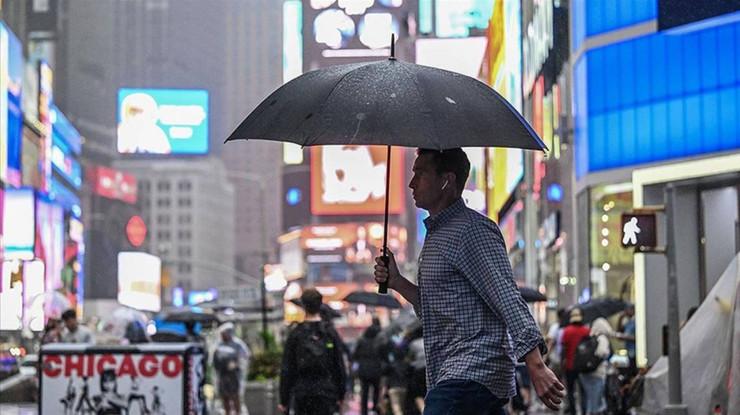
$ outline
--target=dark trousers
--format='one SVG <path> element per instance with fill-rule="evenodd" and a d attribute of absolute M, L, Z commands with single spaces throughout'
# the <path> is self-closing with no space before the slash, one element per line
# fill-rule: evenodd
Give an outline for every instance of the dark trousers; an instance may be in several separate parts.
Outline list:
<path fill-rule="evenodd" d="M 577 414 L 576 407 L 575 390 L 578 386 L 581 403 L 581 409 L 583 414 L 587 413 L 586 412 L 584 394 L 582 386 L 578 378 L 579 376 L 578 372 L 566 370 L 565 373 L 568 405 L 567 412 L 569 415 L 573 415 Z"/>
<path fill-rule="evenodd" d="M 372 409 L 377 412 L 378 405 L 378 401 L 380 389 L 380 379 L 361 379 L 361 411 L 362 415 L 368 415 L 368 400 L 370 391 L 369 390 L 372 386 L 372 401 L 373 405 Z"/>
<path fill-rule="evenodd" d="M 507 399 L 499 399 L 481 384 L 470 380 L 449 380 L 440 383 L 432 388 L 427 394 L 425 401 L 424 415 L 505 415 L 503 407 L 508 401 Z"/>
<path fill-rule="evenodd" d="M 338 410 L 336 400 L 329 398 L 317 396 L 308 396 L 306 397 L 296 398 L 294 403 L 295 411 L 295 415 L 332 415 Z"/>

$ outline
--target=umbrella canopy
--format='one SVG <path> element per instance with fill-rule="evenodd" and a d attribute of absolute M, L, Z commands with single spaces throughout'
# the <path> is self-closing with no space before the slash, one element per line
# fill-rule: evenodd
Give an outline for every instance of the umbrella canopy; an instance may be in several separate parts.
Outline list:
<path fill-rule="evenodd" d="M 627 308 L 628 303 L 622 300 L 611 298 L 597 298 L 581 304 L 575 305 L 569 308 L 566 320 L 569 320 L 568 316 L 571 310 L 575 308 L 579 308 L 583 315 L 583 323 L 590 323 L 600 317 L 606 318 L 623 311 Z"/>
<path fill-rule="evenodd" d="M 386 296 L 377 294 L 377 293 L 365 291 L 356 291 L 351 293 L 344 298 L 344 301 L 354 304 L 362 304 L 377 307 L 381 307 L 393 309 L 401 309 L 401 304 L 394 296 Z"/>
<path fill-rule="evenodd" d="M 47 291 L 33 297 L 31 301 L 32 307 L 36 307 L 40 304 L 44 311 L 44 315 L 51 318 L 60 318 L 63 312 L 71 308 L 71 302 L 62 292 L 56 291 Z"/>
<path fill-rule="evenodd" d="M 258 139 L 293 142 L 303 146 L 322 145 L 389 145 L 437 149 L 441 150 L 460 147 L 510 147 L 541 150 L 546 147 L 522 116 L 502 97 L 487 85 L 473 78 L 457 73 L 396 60 L 392 58 L 384 61 L 336 66 L 309 72 L 283 85 L 262 102 L 236 129 L 227 140 L 246 139 Z"/>
<path fill-rule="evenodd" d="M 165 321 L 172 322 L 191 322 L 205 324 L 219 323 L 217 315 L 210 311 L 204 310 L 198 307 L 191 307 L 187 308 L 170 310 L 163 313 L 160 318 Z"/>
<path fill-rule="evenodd" d="M 531 303 L 536 302 L 547 301 L 547 297 L 545 295 L 534 289 L 529 287 L 525 287 L 521 286 L 523 287 L 518 287 L 520 293 L 525 301 Z"/>

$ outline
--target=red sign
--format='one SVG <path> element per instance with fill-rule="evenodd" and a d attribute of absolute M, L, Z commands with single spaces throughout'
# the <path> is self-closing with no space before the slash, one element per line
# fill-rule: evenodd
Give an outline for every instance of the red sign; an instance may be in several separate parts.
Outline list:
<path fill-rule="evenodd" d="M 146 238 L 147 232 L 147 228 L 145 223 L 141 217 L 137 215 L 130 217 L 125 229 L 127 238 L 131 245 L 138 248 L 143 244 Z"/>
<path fill-rule="evenodd" d="M 168 378 L 173 378 L 181 375 L 183 370 L 183 361 L 180 355 L 163 355 L 145 354 L 135 360 L 133 355 L 93 354 L 70 354 L 68 355 L 50 355 L 44 356 L 42 369 L 45 376 L 50 378 L 75 376 L 80 378 L 87 377 L 99 376 L 106 370 L 114 369 L 116 377 L 127 376 L 142 378 L 151 378 L 163 375 Z"/>
<path fill-rule="evenodd" d="M 136 177 L 130 174 L 102 166 L 97 166 L 89 170 L 88 180 L 93 184 L 93 192 L 101 196 L 112 199 L 121 200 L 131 204 L 135 204 L 137 200 L 137 182 Z"/>

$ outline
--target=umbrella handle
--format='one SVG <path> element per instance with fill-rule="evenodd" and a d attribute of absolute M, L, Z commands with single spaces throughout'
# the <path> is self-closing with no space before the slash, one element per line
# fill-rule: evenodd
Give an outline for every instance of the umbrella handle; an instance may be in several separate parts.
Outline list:
<path fill-rule="evenodd" d="M 388 280 L 384 281 L 386 282 L 379 283 L 378 292 L 380 294 L 387 294 L 388 292 Z M 389 264 L 389 256 L 384 253 L 381 257 L 381 258 L 383 262 L 386 267 L 387 268 Z"/>

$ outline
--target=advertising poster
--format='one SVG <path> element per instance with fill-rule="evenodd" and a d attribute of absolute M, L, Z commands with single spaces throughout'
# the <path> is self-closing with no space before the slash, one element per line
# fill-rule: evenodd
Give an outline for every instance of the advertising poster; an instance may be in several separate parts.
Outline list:
<path fill-rule="evenodd" d="M 209 109 L 208 92 L 204 90 L 146 89 L 120 89 L 118 93 L 117 146 L 118 152 L 124 154 L 160 154 L 203 155 L 208 153 L 209 144 L 208 139 L 209 127 L 208 113 Z"/>
<path fill-rule="evenodd" d="M 385 188 L 387 147 L 382 146 L 323 146 L 311 148 L 311 212 L 315 215 L 383 215 L 385 206 Z M 393 147 L 391 154 L 391 176 L 389 210 L 389 214 L 401 214 L 404 209 L 405 192 L 404 165 L 404 154 L 401 148 Z"/>
<path fill-rule="evenodd" d="M 120 304 L 140 310 L 158 312 L 161 308 L 161 260 L 156 256 L 141 252 L 120 252 L 118 256 L 118 290 L 117 299 Z"/>
<path fill-rule="evenodd" d="M 7 189 L 4 194 L 3 237 L 3 259 L 18 259 L 29 260 L 34 258 L 34 250 L 35 208 L 33 191 L 28 189 Z"/>
<path fill-rule="evenodd" d="M 21 133 L 22 127 L 21 94 L 23 83 L 23 53 L 21 43 L 13 33 L 0 23 L 0 149 L 0 178 L 18 188 L 21 183 Z"/>
<path fill-rule="evenodd" d="M 62 271 L 64 267 L 64 248 L 65 244 L 64 221 L 64 212 L 61 206 L 41 200 L 37 200 L 36 207 L 36 239 L 38 242 L 35 247 L 35 257 L 43 261 L 46 267 L 46 291 L 61 289 L 63 287 L 62 278 Z"/>
<path fill-rule="evenodd" d="M 49 64 L 44 61 L 40 61 L 38 68 L 38 117 L 39 121 L 43 127 L 43 134 L 41 142 L 40 164 L 41 168 L 41 190 L 48 193 L 51 188 L 52 144 L 52 137 L 53 121 L 51 115 L 51 108 L 53 100 L 53 72 Z"/>
<path fill-rule="evenodd" d="M 153 415 L 174 414 L 204 414 L 204 400 L 202 394 L 203 371 L 202 354 L 188 352 L 186 345 L 169 347 L 159 346 L 142 346 L 125 350 L 116 348 L 100 349 L 71 346 L 48 347 L 42 352 L 41 389 L 41 413 L 70 414 L 149 414 Z"/>

